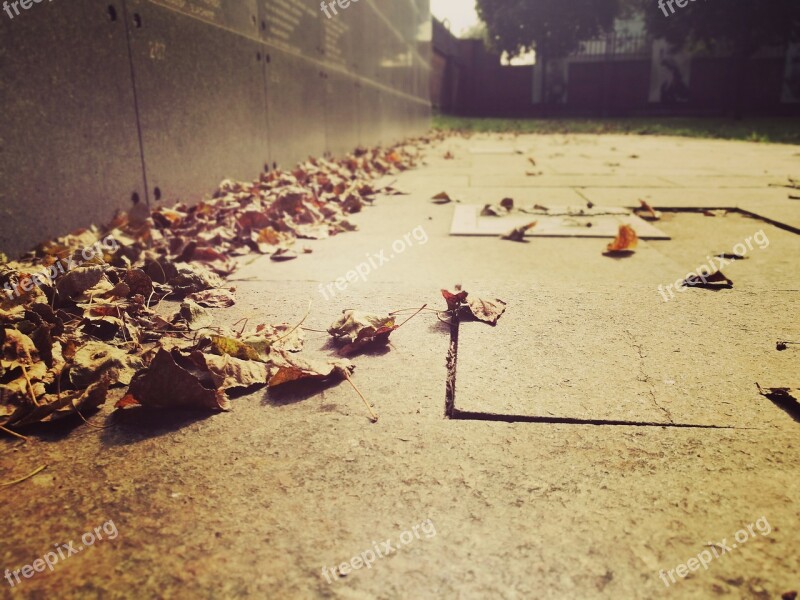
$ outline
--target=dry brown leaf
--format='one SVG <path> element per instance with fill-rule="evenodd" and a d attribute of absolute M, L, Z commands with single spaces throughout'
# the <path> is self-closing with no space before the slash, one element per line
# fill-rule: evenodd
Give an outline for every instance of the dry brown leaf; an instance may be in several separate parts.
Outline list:
<path fill-rule="evenodd" d="M 444 191 L 439 193 L 432 197 L 433 204 L 445 204 L 453 202 L 453 199 Z"/>
<path fill-rule="evenodd" d="M 491 300 L 487 300 L 479 298 L 472 298 L 467 302 L 467 306 L 471 314 L 477 319 L 490 324 L 495 325 L 506 309 L 506 302 L 499 299 Z"/>
<path fill-rule="evenodd" d="M 36 423 L 57 420 L 73 414 L 78 411 L 82 414 L 98 407 L 104 403 L 107 396 L 110 380 L 110 376 L 106 375 L 85 390 L 68 392 L 58 395 L 52 394 L 43 396 L 40 400 L 39 406 L 20 408 L 5 422 L 4 426 L 17 428 Z"/>
<path fill-rule="evenodd" d="M 100 380 L 104 373 L 108 371 L 112 382 L 128 385 L 136 372 L 144 367 L 144 363 L 137 354 L 130 354 L 121 349 L 102 342 L 91 341 L 81 346 L 75 354 L 69 369 L 69 381 L 76 388 L 83 389 Z"/>
<path fill-rule="evenodd" d="M 524 242 L 526 233 L 531 229 L 535 227 L 539 223 L 535 221 L 528 224 L 514 229 L 505 235 L 501 236 L 501 239 L 510 241 L 519 242 Z"/>
<path fill-rule="evenodd" d="M 195 302 L 187 299 L 181 305 L 179 313 L 182 320 L 185 321 L 191 331 L 197 331 L 209 328 L 213 325 L 214 321 L 212 315 L 205 309 Z"/>
<path fill-rule="evenodd" d="M 306 359 L 280 351 L 275 351 L 273 355 L 274 368 L 268 386 L 272 388 L 289 383 L 303 381 L 322 381 L 335 378 L 345 378 L 345 372 L 352 373 L 355 367 L 347 361 L 337 361 L 325 363 Z"/>
<path fill-rule="evenodd" d="M 190 359 L 203 369 L 209 372 L 216 387 L 223 389 L 250 387 L 256 385 L 266 385 L 269 373 L 268 366 L 264 363 L 251 360 L 242 360 L 226 354 L 221 356 L 194 351 L 190 355 Z"/>
<path fill-rule="evenodd" d="M 82 267 L 76 267 L 59 279 L 56 288 L 60 299 L 64 300 L 73 298 L 94 287 L 104 279 L 104 272 L 103 267 L 96 265 Z"/>
<path fill-rule="evenodd" d="M 382 328 L 395 326 L 395 322 L 394 318 L 390 316 L 385 317 L 354 310 L 345 310 L 340 318 L 330 325 L 327 332 L 338 341 L 352 343 L 356 341 L 365 329 L 374 331 Z"/>
<path fill-rule="evenodd" d="M 623 224 L 619 226 L 618 234 L 614 241 L 608 244 L 607 249 L 608 253 L 631 251 L 638 246 L 638 237 L 632 226 Z"/>
<path fill-rule="evenodd" d="M 213 352 L 219 355 L 229 355 L 236 358 L 244 360 L 261 360 L 258 352 L 251 346 L 241 341 L 228 337 L 215 335 L 211 337 L 211 348 Z"/>
<path fill-rule="evenodd" d="M 468 296 L 468 292 L 460 289 L 460 286 L 456 286 L 456 292 L 454 293 L 442 288 L 441 293 L 445 300 L 449 311 L 453 311 L 457 309 L 465 302 Z"/>
<path fill-rule="evenodd" d="M 234 294 L 232 289 L 218 288 L 194 293 L 187 296 L 187 300 L 192 301 L 205 308 L 223 308 L 232 306 L 236 303 Z"/>
<path fill-rule="evenodd" d="M 634 212 L 641 218 L 652 221 L 661 220 L 661 213 L 652 208 L 652 207 L 649 203 L 642 199 L 639 200 L 641 207 Z"/>
<path fill-rule="evenodd" d="M 279 248 L 269 257 L 273 261 L 287 261 L 292 260 L 298 258 L 298 254 L 291 250 L 283 248 Z"/>
<path fill-rule="evenodd" d="M 683 287 L 698 287 L 708 289 L 733 289 L 733 281 L 728 278 L 720 271 L 709 273 L 704 271 L 700 274 L 687 278 L 683 283 Z"/>
<path fill-rule="evenodd" d="M 125 396 L 116 405 L 117 409 L 140 405 L 149 408 L 164 408 L 229 410 L 230 403 L 224 391 L 216 388 L 214 376 L 207 370 L 196 368 L 189 370 L 176 361 L 185 361 L 176 349 L 170 352 L 160 349 L 150 365 L 135 375 Z"/>

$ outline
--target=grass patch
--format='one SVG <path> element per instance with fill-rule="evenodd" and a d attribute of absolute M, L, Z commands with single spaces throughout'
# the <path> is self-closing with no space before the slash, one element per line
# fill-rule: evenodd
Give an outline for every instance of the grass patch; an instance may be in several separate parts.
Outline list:
<path fill-rule="evenodd" d="M 470 118 L 436 114 L 433 119 L 434 129 L 453 131 L 535 134 L 614 134 L 674 136 L 694 138 L 736 140 L 760 143 L 777 143 L 800 144 L 800 118 L 760 118 L 738 121 L 720 118 L 641 118 L 619 119 L 529 119 Z"/>

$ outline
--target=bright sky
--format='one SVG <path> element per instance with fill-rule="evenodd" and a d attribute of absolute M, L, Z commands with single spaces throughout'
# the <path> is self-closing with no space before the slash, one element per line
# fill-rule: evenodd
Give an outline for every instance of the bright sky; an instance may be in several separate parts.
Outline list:
<path fill-rule="evenodd" d="M 431 13 L 441 21 L 449 20 L 450 24 L 450 29 L 454 34 L 459 35 L 480 21 L 475 10 L 475 0 L 431 0 Z"/>

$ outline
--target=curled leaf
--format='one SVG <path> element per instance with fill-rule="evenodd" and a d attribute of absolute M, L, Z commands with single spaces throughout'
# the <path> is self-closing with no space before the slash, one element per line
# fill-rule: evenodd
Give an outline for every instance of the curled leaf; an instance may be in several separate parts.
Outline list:
<path fill-rule="evenodd" d="M 486 300 L 479 298 L 473 298 L 468 301 L 467 306 L 470 313 L 477 319 L 490 324 L 495 325 L 506 309 L 506 302 L 499 299 L 491 300 Z"/>
<path fill-rule="evenodd" d="M 213 335 L 211 338 L 211 348 L 213 352 L 219 355 L 228 355 L 243 360 L 252 360 L 256 361 L 261 360 L 258 352 L 250 345 L 238 340 L 229 337 Z"/>
<path fill-rule="evenodd" d="M 453 202 L 453 199 L 444 191 L 439 193 L 432 197 L 433 204 L 445 204 Z"/>
<path fill-rule="evenodd" d="M 272 388 L 289 383 L 303 381 L 324 381 L 335 377 L 344 378 L 344 372 L 351 373 L 355 367 L 347 361 L 338 361 L 326 363 L 304 359 L 298 356 L 281 351 L 275 351 L 273 358 L 273 363 L 275 367 L 269 382 L 269 387 Z"/>
<path fill-rule="evenodd" d="M 177 350 L 168 351 L 160 349 L 149 367 L 140 371 L 134 376 L 127 394 L 115 406 L 121 408 L 138 405 L 150 408 L 169 408 L 227 410 L 231 407 L 224 390 L 217 389 L 215 379 L 208 369 L 197 368 L 190 364 L 188 369 L 177 362 L 185 362 Z"/>
<path fill-rule="evenodd" d="M 198 304 L 188 299 L 181 304 L 179 315 L 187 324 L 191 331 L 196 331 L 213 326 L 213 318 L 209 312 Z"/>
<path fill-rule="evenodd" d="M 638 246 L 638 236 L 631 226 L 623 224 L 619 228 L 618 233 L 614 241 L 608 244 L 607 248 L 607 252 L 612 253 L 631 251 Z"/>
<path fill-rule="evenodd" d="M 389 316 L 385 317 L 353 310 L 345 310 L 340 318 L 330 325 L 327 332 L 338 341 L 342 342 L 347 341 L 351 343 L 356 341 L 363 330 L 368 329 L 376 330 L 385 327 L 392 327 L 395 323 L 394 318 Z"/>
<path fill-rule="evenodd" d="M 514 229 L 505 235 L 501 236 L 501 239 L 510 241 L 519 242 L 524 242 L 524 239 L 527 232 L 529 230 L 536 226 L 538 222 L 535 221 L 528 224 Z"/>
<path fill-rule="evenodd" d="M 644 199 L 640 199 L 640 208 L 634 211 L 638 216 L 646 220 L 655 221 L 661 219 L 662 214 L 651 207 Z"/>
<path fill-rule="evenodd" d="M 188 296 L 187 299 L 192 301 L 203 307 L 210 308 L 223 308 L 235 305 L 235 298 L 233 292 L 229 289 L 219 288 L 221 289 L 212 289 L 194 293 Z"/>
<path fill-rule="evenodd" d="M 441 292 L 446 302 L 449 311 L 453 311 L 457 309 L 465 302 L 469 292 L 457 288 L 456 294 L 442 288 Z"/>
<path fill-rule="evenodd" d="M 191 353 L 189 358 L 203 370 L 207 370 L 210 374 L 214 383 L 217 388 L 225 389 L 249 387 L 256 385 L 266 385 L 268 378 L 268 367 L 265 363 L 249 360 L 243 360 L 227 355 L 220 356 L 211 354 L 206 354 L 196 351 Z"/>
<path fill-rule="evenodd" d="M 713 273 L 703 271 L 698 275 L 694 275 L 686 279 L 683 283 L 683 287 L 696 287 L 713 290 L 724 289 L 733 289 L 733 282 L 724 275 L 720 270 Z"/>

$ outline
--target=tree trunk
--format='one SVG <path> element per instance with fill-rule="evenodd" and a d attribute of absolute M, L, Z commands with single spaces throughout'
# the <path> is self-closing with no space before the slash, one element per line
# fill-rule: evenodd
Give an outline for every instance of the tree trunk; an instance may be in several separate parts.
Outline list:
<path fill-rule="evenodd" d="M 740 20 L 735 52 L 734 68 L 736 69 L 734 90 L 733 115 L 734 119 L 738 121 L 744 119 L 745 109 L 745 100 L 748 89 L 748 79 L 747 75 L 748 59 L 751 53 L 749 45 L 749 24 L 753 6 L 752 2 L 745 0 L 739 11 Z"/>

